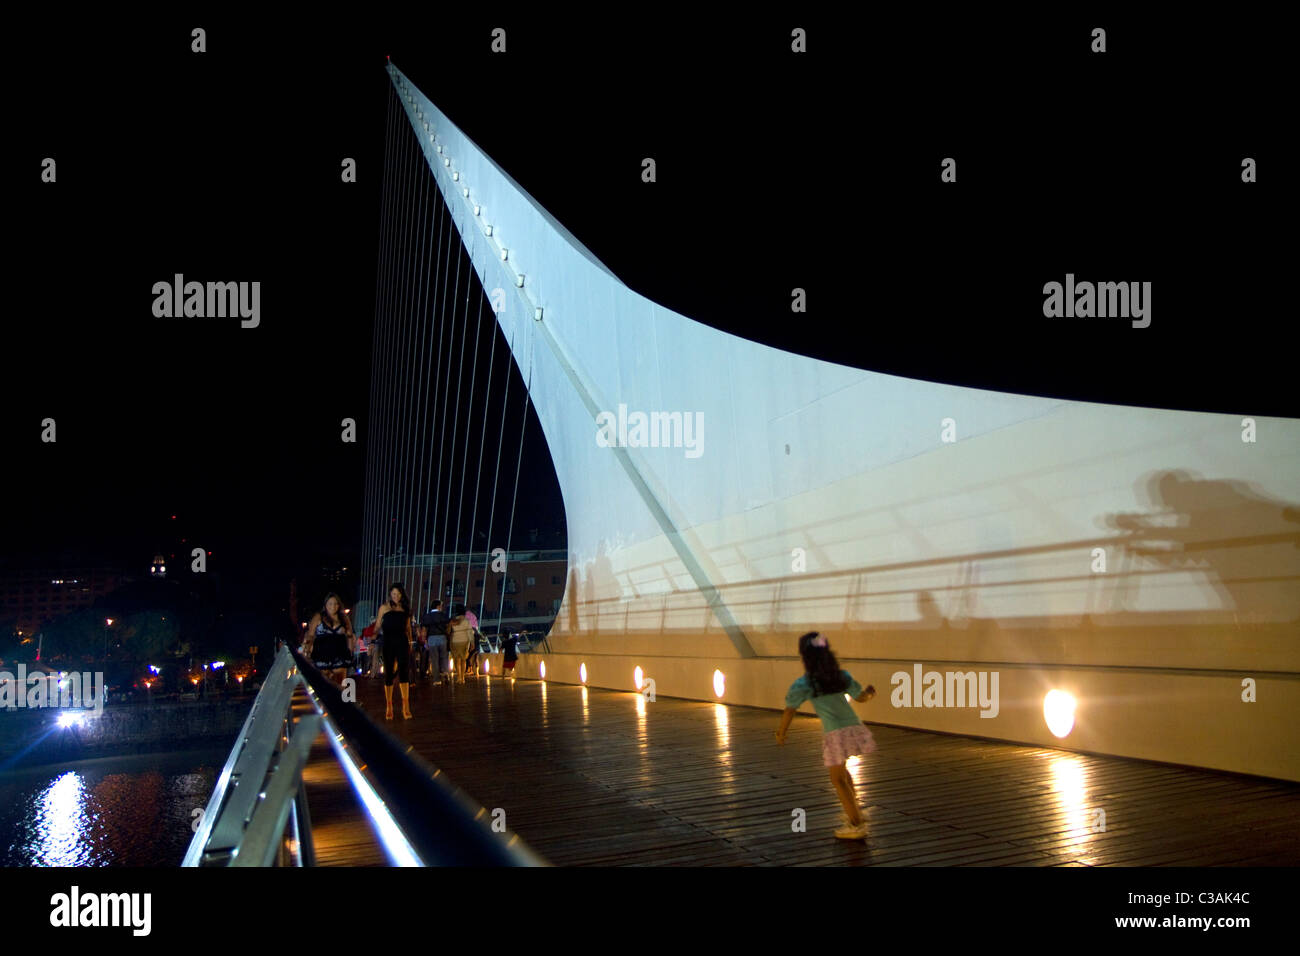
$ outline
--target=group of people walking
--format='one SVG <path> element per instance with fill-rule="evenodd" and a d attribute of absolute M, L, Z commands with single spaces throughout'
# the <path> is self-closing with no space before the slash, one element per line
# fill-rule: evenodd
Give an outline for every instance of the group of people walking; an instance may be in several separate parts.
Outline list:
<path fill-rule="evenodd" d="M 435 667 L 441 681 L 464 683 L 468 660 L 476 650 L 477 635 L 477 617 L 462 605 L 456 605 L 450 618 L 443 609 L 441 600 L 437 600 L 429 611 L 422 617 L 414 648 L 419 657 L 418 673 L 422 676 L 428 675 L 431 666 Z"/>
<path fill-rule="evenodd" d="M 420 677 L 428 676 L 430 665 L 436 666 L 440 681 L 464 683 L 470 660 L 477 650 L 477 619 L 462 605 L 457 605 L 449 618 L 440 600 L 417 622 L 411 612 L 409 599 L 402 584 L 390 584 L 387 600 L 380 607 L 373 625 L 366 630 L 378 644 L 379 655 L 365 654 L 365 633 L 358 639 L 338 596 L 332 593 L 326 597 L 321 610 L 308 622 L 303 641 L 303 651 L 329 679 L 341 684 L 353 662 L 360 655 L 364 667 L 377 656 L 382 665 L 387 708 L 386 719 L 393 719 L 393 684 L 398 686 L 404 719 L 412 718 L 409 704 L 412 670 Z"/>
<path fill-rule="evenodd" d="M 476 646 L 477 622 L 462 604 L 455 606 L 449 618 L 438 599 L 417 624 L 411 614 L 408 597 L 400 584 L 392 584 L 389 590 L 388 600 L 380 608 L 373 628 L 382 648 L 383 673 L 388 710 L 385 718 L 392 719 L 392 684 L 398 682 L 403 704 L 403 717 L 410 719 L 409 700 L 410 671 L 415 670 L 418 676 L 427 676 L 431 664 L 436 666 L 439 681 L 465 683 L 467 662 Z M 416 656 L 415 661 L 410 660 L 413 649 Z"/>

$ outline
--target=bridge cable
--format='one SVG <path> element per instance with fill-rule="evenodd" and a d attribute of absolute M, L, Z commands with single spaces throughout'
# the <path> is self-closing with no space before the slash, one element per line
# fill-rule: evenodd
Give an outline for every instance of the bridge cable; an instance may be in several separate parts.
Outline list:
<path fill-rule="evenodd" d="M 483 610 L 491 553 L 492 529 L 494 525 L 495 504 L 499 482 L 499 473 L 510 387 L 511 381 L 513 377 L 510 373 L 511 357 L 514 353 L 514 345 L 519 327 L 517 323 L 509 342 L 510 354 L 505 357 L 506 371 L 506 381 L 503 396 L 501 423 L 498 440 L 498 450 L 494 472 L 493 491 L 490 508 L 488 532 L 489 549 L 484 561 L 484 594 L 481 598 L 480 609 L 480 617 Z M 505 577 L 503 573 L 501 598 L 504 602 Z M 498 635 L 500 628 L 500 618 L 498 624 Z M 508 563 L 508 550 L 506 556 Z"/>
<path fill-rule="evenodd" d="M 507 532 L 507 576 L 509 570 L 508 562 L 514 522 L 523 445 L 528 422 L 528 412 L 530 407 L 531 387 L 531 381 L 533 366 L 533 337 L 529 335 L 528 349 L 529 355 L 529 365 L 526 383 L 525 404 L 521 428 L 514 489 L 514 494 L 512 500 L 511 515 Z M 509 579 L 508 575 L 503 582 L 502 600 L 499 611 L 498 630 L 499 635 L 503 618 L 505 598 Z"/>
<path fill-rule="evenodd" d="M 439 518 L 439 506 L 441 502 L 442 481 L 446 428 L 447 407 L 450 402 L 451 357 L 455 339 L 455 324 L 447 321 L 446 305 L 447 300 L 445 284 L 442 313 L 443 327 L 450 331 L 447 347 L 447 362 L 445 374 L 441 371 L 444 388 L 439 433 L 439 460 L 434 508 L 434 527 L 433 540 L 434 546 L 438 547 L 437 525 Z M 450 260 L 453 247 L 457 249 L 457 288 L 458 286 L 459 264 L 458 226 L 456 222 L 454 210 L 452 210 L 452 224 L 447 251 L 447 273 L 450 277 Z M 440 598 L 443 590 L 443 548 L 438 549 L 438 585 Z M 444 530 L 443 541 L 445 545 L 445 519 L 443 523 Z"/>
<path fill-rule="evenodd" d="M 429 411 L 430 384 L 435 378 L 438 370 L 435 364 L 426 380 L 420 403 L 421 412 L 424 417 L 421 433 L 419 458 L 421 467 L 417 483 L 416 515 L 420 544 L 417 552 L 420 556 L 420 592 L 422 605 L 427 605 L 424 595 L 428 588 L 428 576 L 425 564 L 427 559 L 428 521 L 429 517 L 427 487 L 431 469 L 432 443 L 426 441 L 432 421 L 436 414 L 436 388 L 434 392 L 434 411 Z M 433 297 L 433 308 L 429 310 L 430 320 L 428 342 L 428 359 L 421 362 L 432 362 L 432 349 L 431 342 L 434 329 L 438 327 L 436 308 L 438 290 L 441 279 L 440 268 L 445 202 L 441 201 L 441 191 L 434 210 L 438 220 L 438 243 L 432 261 L 435 278 Z M 426 458 L 426 443 L 429 452 Z"/>
<path fill-rule="evenodd" d="M 394 326 L 394 308 L 402 255 L 402 240 L 405 230 L 409 176 L 409 167 L 406 161 L 406 141 L 402 133 L 402 121 L 399 117 L 395 156 L 396 171 L 401 178 L 395 194 L 397 215 L 390 241 L 391 261 L 385 305 L 383 335 L 381 344 L 382 362 L 380 402 L 377 411 L 380 444 L 379 467 L 379 482 L 376 501 L 377 521 L 375 546 L 378 560 L 374 584 L 375 612 L 386 597 L 385 573 L 388 551 L 388 532 L 391 525 L 388 500 L 391 479 L 392 403 L 394 397 L 392 385 Z"/>
<path fill-rule="evenodd" d="M 442 452 L 443 447 L 446 400 L 446 376 L 442 370 L 442 359 L 447 323 L 445 319 L 445 305 L 450 287 L 450 257 L 455 238 L 449 230 L 445 257 L 442 261 L 439 283 L 441 294 L 441 303 L 437 305 L 439 336 L 438 357 L 435 367 L 444 390 L 441 401 L 436 385 L 434 389 L 434 406 L 432 419 L 436 421 L 442 408 L 442 420 L 436 426 L 439 459 L 437 474 L 433 473 L 433 453 L 432 434 L 429 450 L 429 487 L 434 493 L 433 507 L 429 510 L 428 503 L 429 492 L 425 492 L 427 517 L 426 526 L 430 548 L 436 548 L 437 536 L 438 505 L 441 486 Z M 444 202 L 443 227 L 451 215 L 450 207 Z M 438 571 L 437 594 L 441 600 L 441 570 Z M 430 571 L 433 567 L 431 554 Z"/>
<path fill-rule="evenodd" d="M 390 482 L 390 563 L 391 571 L 389 577 L 400 581 L 401 539 L 403 521 L 401 487 L 402 467 L 404 460 L 406 427 L 409 423 L 409 394 L 410 374 L 413 370 L 409 355 L 411 324 L 408 316 L 418 263 L 416 248 L 420 236 L 418 204 L 423 197 L 424 180 L 421 174 L 422 166 L 413 144 L 414 132 L 410 130 L 412 173 L 410 226 L 405 244 L 402 292 L 397 307 L 398 335 L 394 350 L 394 373 L 392 382 L 394 393 L 393 424 L 392 475 Z"/>
<path fill-rule="evenodd" d="M 402 305 L 405 299 L 409 273 L 409 250 L 414 217 L 409 214 L 410 203 L 406 200 L 412 198 L 415 190 L 410 173 L 412 166 L 410 161 L 409 138 L 403 136 L 404 155 L 408 157 L 405 168 L 408 174 L 403 209 L 408 212 L 406 223 L 399 244 L 401 265 L 398 291 L 390 305 L 392 319 L 389 346 L 390 371 L 386 377 L 390 396 L 385 415 L 388 433 L 384 503 L 383 569 L 387 573 L 395 543 L 397 518 L 395 514 L 397 470 L 395 464 L 398 448 L 398 436 L 397 417 L 401 395 L 400 379 L 404 370 L 401 358 L 404 333 L 401 322 Z M 390 574 L 384 573 L 382 600 L 387 600 Z"/>
<path fill-rule="evenodd" d="M 471 240 L 469 255 L 469 270 L 467 280 L 467 291 L 465 321 L 467 326 L 469 302 L 472 292 L 476 287 L 480 289 L 479 306 L 477 312 L 474 356 L 472 360 L 471 379 L 468 391 L 468 402 L 466 410 L 467 428 L 462 461 L 460 487 L 458 492 L 457 529 L 457 538 L 453 541 L 454 547 L 453 580 L 457 572 L 459 556 L 459 546 L 458 535 L 462 525 L 464 488 L 468 457 L 470 428 L 472 417 L 477 369 L 478 354 L 482 323 L 481 318 L 482 304 L 481 287 L 476 280 L 473 260 L 474 244 L 474 236 Z M 467 551 L 466 588 L 465 600 L 468 608 L 470 580 L 469 568 L 470 555 Z M 472 547 L 473 530 L 471 526 L 470 535 Z"/>
<path fill-rule="evenodd" d="M 421 244 L 417 268 L 419 278 L 413 311 L 413 326 L 415 333 L 410 345 L 410 360 L 415 371 L 411 388 L 406 396 L 406 408 L 411 427 L 407 441 L 407 454 L 403 477 L 405 488 L 403 499 L 404 521 L 403 548 L 406 559 L 402 578 L 411 601 L 411 612 L 418 620 L 420 593 L 415 581 L 417 575 L 415 545 L 417 534 L 417 519 L 416 476 L 419 465 L 418 443 L 423 421 L 423 414 L 418 402 L 426 377 L 424 345 L 428 323 L 424 302 L 427 298 L 430 283 L 427 262 L 432 239 L 431 213 L 436 210 L 436 185 L 426 191 L 421 210 L 421 220 L 424 236 Z M 426 182 L 431 177 L 426 171 L 426 164 L 421 164 L 421 179 Z"/>
<path fill-rule="evenodd" d="M 413 519 L 415 501 L 414 494 L 416 455 L 416 434 L 421 418 L 416 409 L 415 400 L 423 386 L 425 371 L 422 351 L 417 361 L 415 342 L 423 343 L 426 324 L 423 302 L 427 295 L 426 251 L 431 230 L 424 228 L 430 223 L 427 208 L 430 198 L 428 189 L 423 189 L 420 213 L 421 239 L 416 271 L 417 276 L 416 293 L 412 306 L 412 330 L 416 333 L 408 348 L 414 389 L 408 388 L 405 406 L 409 426 L 404 444 L 404 465 L 401 477 L 406 487 L 402 500 L 404 512 L 402 550 L 410 567 L 410 574 L 414 574 L 413 538 L 414 534 Z M 427 186 L 431 177 L 426 164 L 419 162 L 421 186 Z M 403 578 L 409 588 L 411 584 L 410 575 L 404 573 Z M 412 603 L 412 614 L 417 610 Z"/>
<path fill-rule="evenodd" d="M 473 548 L 482 476 L 482 466 L 487 424 L 492 392 L 492 382 L 494 367 L 496 343 L 501 333 L 494 316 L 491 331 L 492 342 L 489 360 L 489 367 L 482 418 L 483 426 L 481 430 L 476 476 L 474 504 L 471 517 L 470 530 L 470 546 L 467 553 L 467 579 L 470 572 L 469 566 L 473 559 Z M 483 580 L 484 584 L 480 591 L 480 606 L 478 617 L 482 622 L 483 601 L 486 591 L 487 576 L 485 572 Z M 486 296 L 486 290 L 480 285 L 479 312 L 479 321 L 481 325 L 481 314 L 483 301 Z M 490 540 L 485 545 L 485 551 L 490 552 Z M 486 270 L 487 259 L 485 254 L 484 279 L 486 279 Z"/>
<path fill-rule="evenodd" d="M 457 360 L 457 373 L 456 400 L 451 443 L 447 506 L 447 519 L 444 529 L 444 557 L 446 534 L 450 533 L 454 550 L 456 548 L 459 531 L 459 516 L 456 528 L 452 531 L 450 523 L 450 513 L 451 485 L 455 478 L 454 454 L 459 435 L 459 423 L 460 411 L 464 400 L 462 388 L 465 343 L 467 338 L 468 308 L 470 283 L 467 275 L 467 292 L 462 327 L 460 354 Z M 457 581 L 456 572 L 458 561 L 458 554 L 453 550 L 452 582 L 453 596 Z M 458 256 L 457 295 L 458 300 L 459 271 L 460 260 Z M 460 251 L 464 251 L 464 234 L 461 233 L 462 245 Z M 461 500 L 458 493 L 458 506 Z M 468 600 L 467 592 L 464 599 Z"/>
<path fill-rule="evenodd" d="M 457 366 L 457 384 L 453 394 L 454 406 L 453 428 L 450 446 L 448 481 L 443 527 L 442 543 L 440 551 L 440 575 L 445 558 L 448 528 L 450 521 L 450 510 L 451 484 L 454 476 L 451 471 L 454 467 L 454 455 L 460 408 L 460 383 L 463 367 L 463 336 L 461 354 Z M 452 329 L 454 334 L 456 304 L 459 298 L 459 284 L 461 265 L 461 253 L 464 245 L 463 234 L 453 216 L 453 224 L 456 228 L 460 242 L 457 246 L 457 270 L 452 305 Z M 454 604 L 456 582 L 453 577 L 451 595 Z M 450 373 L 451 355 L 449 351 L 448 362 L 448 384 L 450 384 Z"/>
<path fill-rule="evenodd" d="M 389 100 L 389 126 L 386 140 L 385 159 L 383 217 L 380 238 L 380 265 L 376 278 L 377 295 L 372 364 L 371 400 L 367 410 L 368 438 L 368 454 L 366 506 L 367 514 L 363 561 L 363 574 L 357 599 L 371 592 L 374 566 L 376 512 L 375 501 L 379 479 L 377 466 L 380 446 L 378 436 L 379 419 L 377 413 L 380 396 L 380 363 L 382 358 L 383 300 L 386 294 L 386 276 L 389 263 L 388 240 L 392 227 L 393 206 L 392 195 L 396 187 L 396 174 L 393 152 L 393 131 L 397 128 L 392 107 L 396 92 L 392 95 Z"/>
<path fill-rule="evenodd" d="M 374 514 L 373 504 L 374 472 L 376 449 L 374 412 L 377 400 L 379 358 L 380 316 L 388 221 L 391 212 L 390 191 L 392 187 L 392 132 L 395 127 L 393 115 L 394 91 L 391 87 L 387 105 L 384 162 L 381 190 L 382 202 L 380 214 L 376 284 L 375 318 L 373 326 L 371 379 L 366 424 L 367 455 L 366 459 L 361 561 L 359 567 L 358 593 L 352 596 L 358 602 L 368 590 L 373 562 L 370 551 Z"/>

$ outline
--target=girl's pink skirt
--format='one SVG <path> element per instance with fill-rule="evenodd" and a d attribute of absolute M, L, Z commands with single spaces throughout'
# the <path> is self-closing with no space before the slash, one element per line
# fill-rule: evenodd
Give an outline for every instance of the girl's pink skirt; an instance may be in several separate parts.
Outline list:
<path fill-rule="evenodd" d="M 850 756 L 868 754 L 874 752 L 877 746 L 873 736 L 864 724 L 858 725 L 825 732 L 823 746 L 824 764 L 829 767 L 844 764 Z"/>

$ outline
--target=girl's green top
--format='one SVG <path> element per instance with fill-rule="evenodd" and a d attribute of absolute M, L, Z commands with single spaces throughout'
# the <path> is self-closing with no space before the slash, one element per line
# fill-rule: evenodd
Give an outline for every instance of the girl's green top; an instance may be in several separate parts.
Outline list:
<path fill-rule="evenodd" d="M 822 722 L 824 731 L 828 732 L 858 725 L 861 721 L 846 698 L 846 693 L 851 697 L 857 697 L 864 691 L 861 686 L 847 671 L 840 671 L 850 682 L 846 691 L 813 696 L 813 689 L 807 673 L 793 683 L 787 693 L 785 703 L 788 708 L 797 708 L 805 701 L 811 699 L 813 707 Z"/>

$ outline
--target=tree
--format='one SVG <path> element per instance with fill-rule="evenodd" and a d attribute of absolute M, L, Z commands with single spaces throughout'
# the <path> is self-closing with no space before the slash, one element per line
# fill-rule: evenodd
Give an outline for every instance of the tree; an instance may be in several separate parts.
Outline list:
<path fill-rule="evenodd" d="M 43 659 L 61 659 L 76 660 L 86 657 L 99 658 L 103 653 L 105 637 L 105 622 L 98 610 L 91 608 L 81 608 L 59 616 L 43 628 Z"/>
<path fill-rule="evenodd" d="M 145 610 L 130 615 L 122 620 L 116 636 L 122 646 L 121 654 L 128 659 L 146 661 L 161 658 L 167 646 L 179 638 L 180 624 L 175 613 L 164 610 Z"/>

